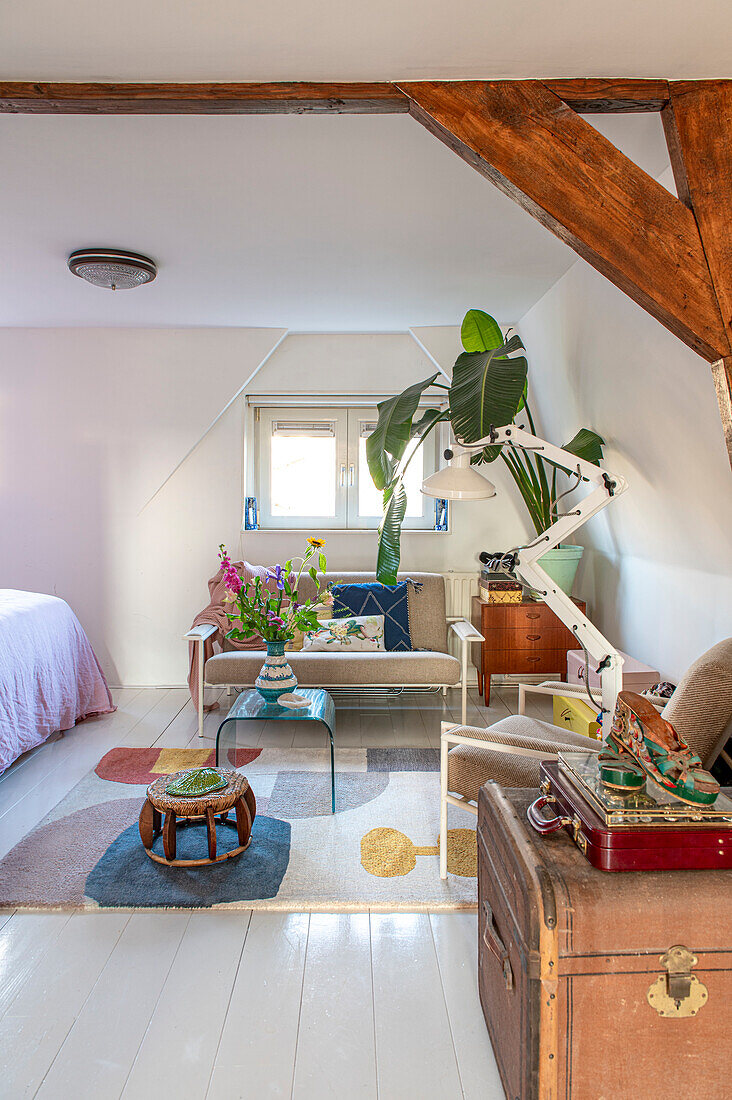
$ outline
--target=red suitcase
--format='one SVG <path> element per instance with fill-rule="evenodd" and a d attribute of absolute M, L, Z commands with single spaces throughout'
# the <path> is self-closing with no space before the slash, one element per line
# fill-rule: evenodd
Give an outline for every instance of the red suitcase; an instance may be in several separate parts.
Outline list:
<path fill-rule="evenodd" d="M 507 1100 L 713 1100 L 724 1100 L 732 1094 L 732 879 L 732 871 L 651 871 L 611 875 L 592 867 L 564 830 L 542 838 L 526 822 L 526 811 L 538 791 L 504 789 L 490 782 L 480 790 L 478 829 L 479 950 L 479 993 Z"/>
<path fill-rule="evenodd" d="M 538 833 L 548 834 L 564 827 L 593 866 L 605 871 L 627 871 L 683 869 L 732 869 L 732 804 L 724 793 L 720 794 L 714 816 L 706 809 L 697 821 L 692 820 L 696 811 L 677 801 L 673 813 L 687 817 L 683 824 L 674 818 L 650 817 L 645 825 L 640 819 L 645 815 L 624 809 L 617 813 L 618 821 L 613 823 L 613 813 L 604 812 L 602 805 L 571 771 L 559 761 L 543 761 L 540 766 L 542 778 L 542 796 L 529 807 L 527 817 Z M 566 761 L 584 755 L 567 753 Z M 621 820 L 633 817 L 633 825 Z M 552 817 L 547 817 L 544 807 L 548 807 Z"/>

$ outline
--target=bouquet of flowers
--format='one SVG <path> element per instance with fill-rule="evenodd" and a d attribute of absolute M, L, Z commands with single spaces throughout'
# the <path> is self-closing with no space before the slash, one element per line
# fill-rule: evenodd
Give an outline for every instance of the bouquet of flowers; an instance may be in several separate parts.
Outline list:
<path fill-rule="evenodd" d="M 307 549 L 302 557 L 296 557 L 267 571 L 268 579 L 275 582 L 274 594 L 259 576 L 245 585 L 232 563 L 224 545 L 219 546 L 219 555 L 232 610 L 226 612 L 230 622 L 236 624 L 226 635 L 233 640 L 242 640 L 253 635 L 259 635 L 267 642 L 286 642 L 292 640 L 297 630 L 307 632 L 319 629 L 316 607 L 332 603 L 332 596 L 327 586 L 322 586 L 317 575 L 325 572 L 327 565 L 323 539 L 307 538 Z M 303 572 L 307 572 L 316 586 L 316 599 L 300 599 L 299 586 Z"/>

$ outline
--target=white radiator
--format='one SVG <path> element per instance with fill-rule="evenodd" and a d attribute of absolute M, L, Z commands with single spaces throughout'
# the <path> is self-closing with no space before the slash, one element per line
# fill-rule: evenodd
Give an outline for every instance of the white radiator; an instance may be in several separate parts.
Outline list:
<path fill-rule="evenodd" d="M 478 569 L 472 572 L 463 572 L 449 571 L 443 574 L 445 582 L 446 598 L 446 613 L 448 617 L 463 617 L 469 621 L 471 617 L 471 603 L 472 597 L 478 594 Z M 459 642 L 453 633 L 449 630 L 448 637 L 448 647 L 451 654 L 459 658 Z M 470 663 L 469 668 L 469 681 L 474 682 L 478 679 L 475 668 Z"/>

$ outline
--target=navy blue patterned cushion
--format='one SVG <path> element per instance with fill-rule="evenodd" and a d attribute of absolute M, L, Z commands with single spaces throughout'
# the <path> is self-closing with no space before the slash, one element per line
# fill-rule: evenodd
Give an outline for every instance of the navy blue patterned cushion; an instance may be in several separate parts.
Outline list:
<path fill-rule="evenodd" d="M 394 586 L 389 586 L 374 582 L 333 585 L 332 591 L 334 598 L 333 613 L 334 617 L 369 615 L 373 614 L 384 615 L 384 642 L 386 651 L 412 651 L 413 647 L 409 626 L 407 591 L 408 581 L 403 581 Z"/>

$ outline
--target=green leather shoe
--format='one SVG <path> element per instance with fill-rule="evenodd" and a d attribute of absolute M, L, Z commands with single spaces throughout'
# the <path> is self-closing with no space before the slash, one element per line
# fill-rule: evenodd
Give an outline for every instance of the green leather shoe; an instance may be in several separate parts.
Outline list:
<path fill-rule="evenodd" d="M 702 767 L 702 762 L 677 733 L 672 725 L 663 719 L 649 701 L 636 693 L 625 691 L 619 693 L 613 722 L 606 744 L 621 754 L 630 754 L 646 773 L 658 784 L 677 798 L 692 805 L 712 805 L 719 794 L 719 783 Z"/>
<path fill-rule="evenodd" d="M 612 752 L 602 752 L 599 756 L 599 773 L 600 779 L 604 786 L 623 793 L 636 793 L 645 789 L 646 777 L 645 770 L 626 753 L 622 755 Z"/>

